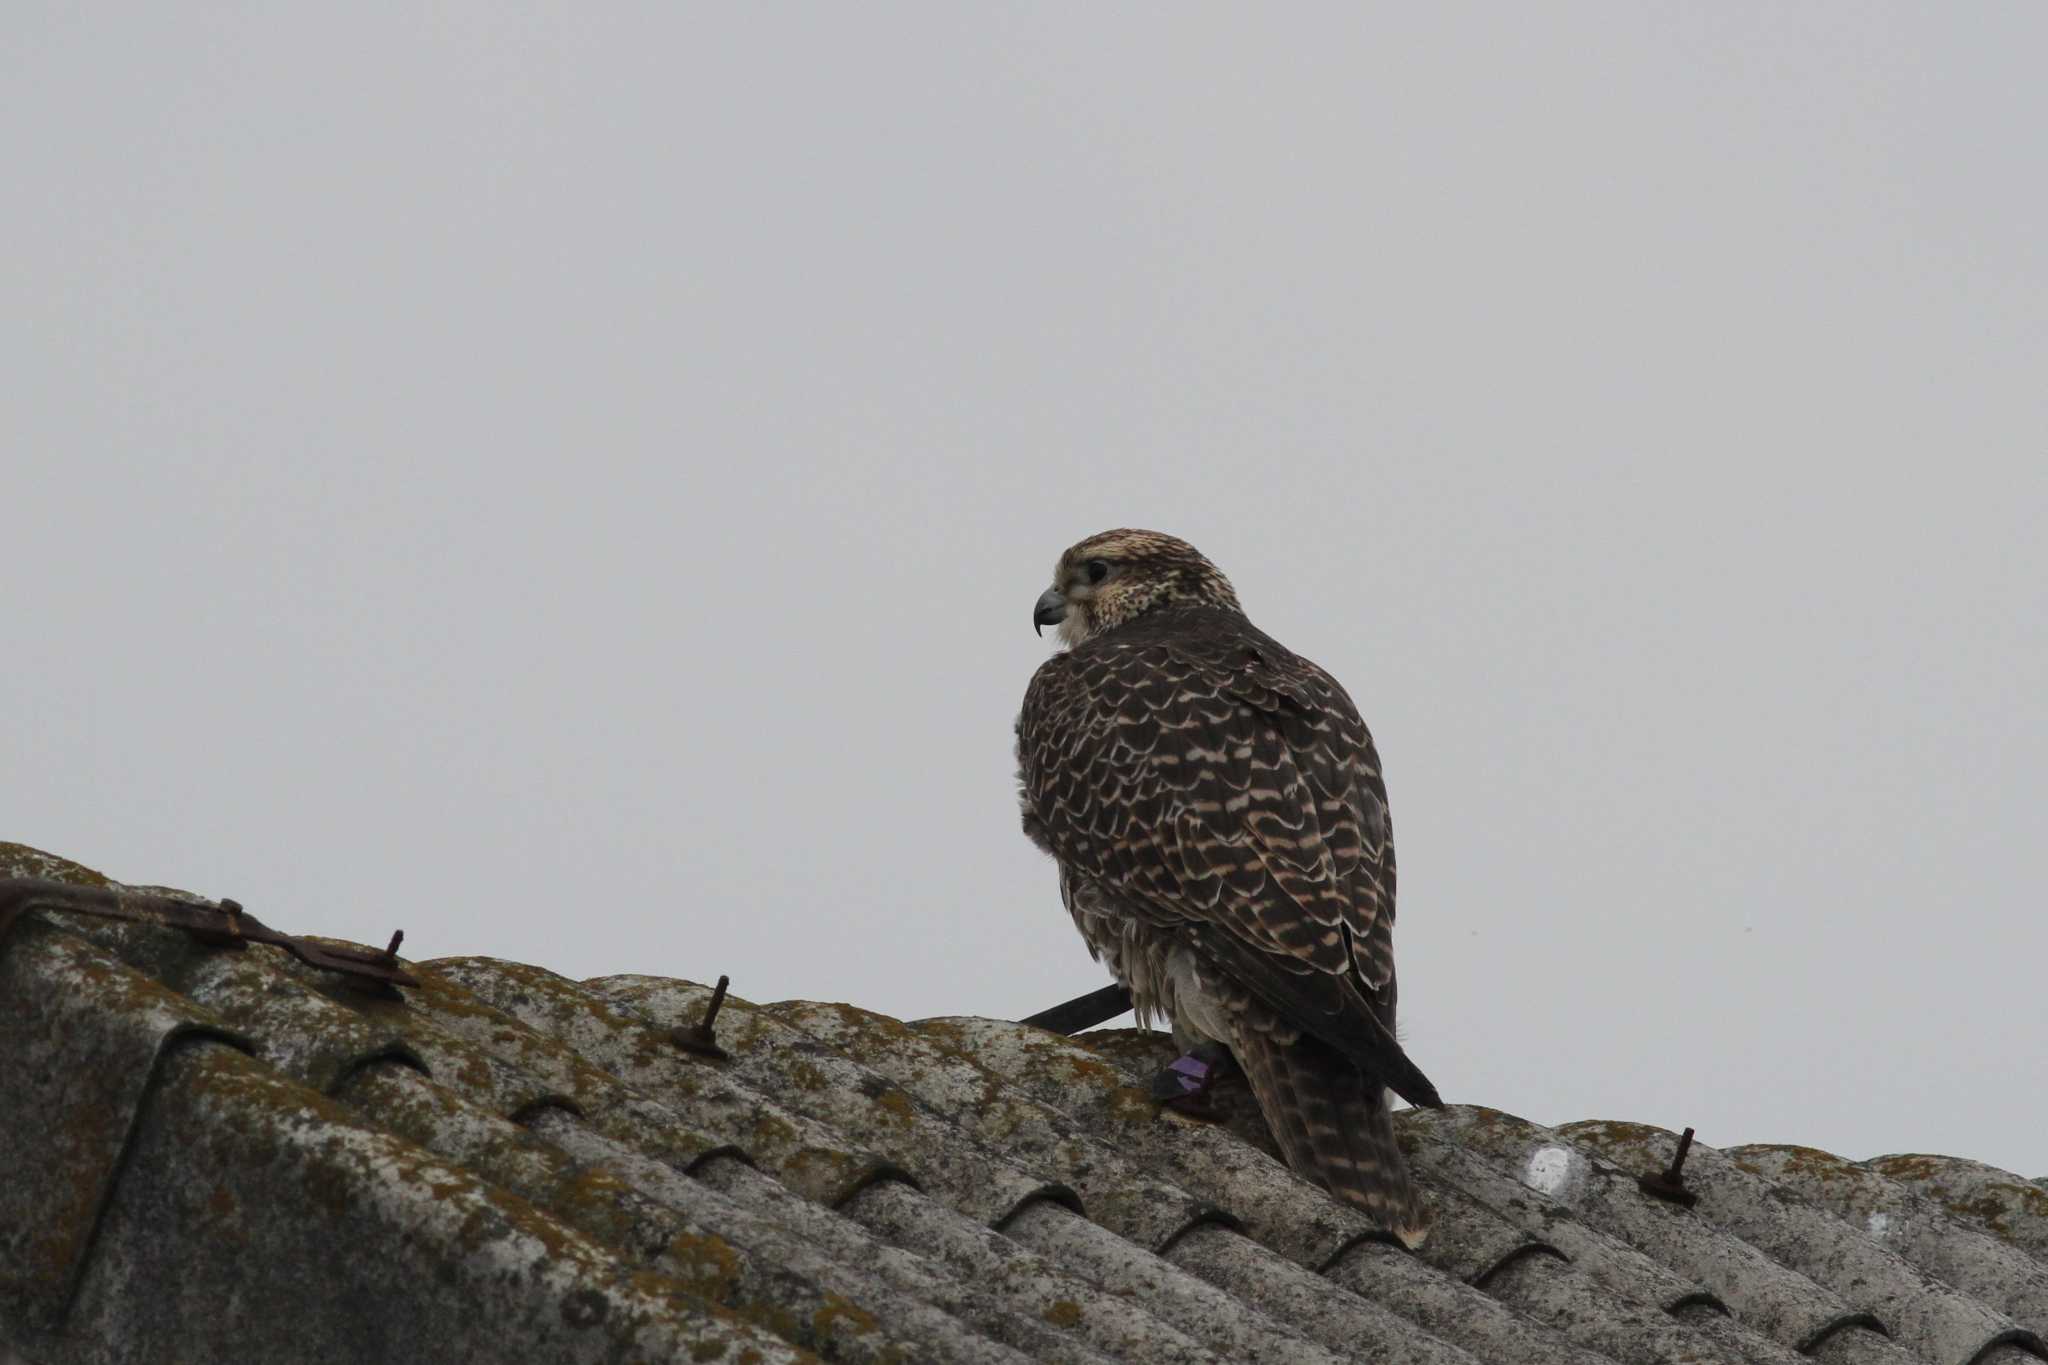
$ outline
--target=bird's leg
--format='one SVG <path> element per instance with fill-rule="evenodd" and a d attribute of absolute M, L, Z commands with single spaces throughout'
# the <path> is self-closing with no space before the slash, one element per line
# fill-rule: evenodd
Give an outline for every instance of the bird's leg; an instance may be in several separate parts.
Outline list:
<path fill-rule="evenodd" d="M 1198 1044 L 1156 1073 L 1151 1084 L 1151 1093 L 1154 1099 L 1191 1117 L 1214 1120 L 1222 1117 L 1212 1102 L 1211 1093 L 1218 1080 L 1236 1065 L 1227 1046 L 1212 1041 Z"/>

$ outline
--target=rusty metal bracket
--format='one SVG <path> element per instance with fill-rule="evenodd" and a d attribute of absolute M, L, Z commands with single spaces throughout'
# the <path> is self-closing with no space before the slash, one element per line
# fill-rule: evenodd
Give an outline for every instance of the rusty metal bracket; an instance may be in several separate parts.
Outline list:
<path fill-rule="evenodd" d="M 4 935 L 16 917 L 29 910 L 53 910 L 156 925 L 180 930 L 207 945 L 239 950 L 251 942 L 277 945 L 308 966 L 334 972 L 385 990 L 399 986 L 418 987 L 418 980 L 397 965 L 396 951 L 404 935 L 399 931 L 385 951 L 325 946 L 273 930 L 232 900 L 224 899 L 217 906 L 122 889 L 89 887 L 42 879 L 0 878 L 0 935 Z"/>
<path fill-rule="evenodd" d="M 693 1025 L 678 1025 L 671 1032 L 671 1041 L 677 1046 L 692 1053 L 714 1060 L 724 1061 L 730 1055 L 717 1043 L 714 1030 L 716 1018 L 725 1000 L 729 985 L 729 976 L 721 974 L 717 981 L 700 1022 Z"/>
<path fill-rule="evenodd" d="M 1112 984 L 1025 1018 L 1019 1022 L 1025 1025 L 1044 1028 L 1060 1034 L 1071 1035 L 1096 1026 L 1130 1010 L 1133 1004 L 1129 989 L 1119 984 Z"/>
<path fill-rule="evenodd" d="M 1672 1162 L 1667 1170 L 1638 1176 L 1638 1187 L 1648 1195 L 1690 1209 L 1698 1203 L 1698 1195 L 1683 1184 L 1682 1170 L 1696 1131 L 1688 1126 L 1681 1135 Z"/>

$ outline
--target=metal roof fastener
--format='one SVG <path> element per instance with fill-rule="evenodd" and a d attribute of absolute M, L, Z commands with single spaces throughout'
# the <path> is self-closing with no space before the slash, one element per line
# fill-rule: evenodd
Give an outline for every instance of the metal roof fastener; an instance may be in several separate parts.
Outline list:
<path fill-rule="evenodd" d="M 1688 1126 L 1681 1135 L 1672 1162 L 1667 1170 L 1638 1176 L 1638 1185 L 1643 1192 L 1656 1198 L 1691 1209 L 1698 1201 L 1698 1195 L 1685 1187 L 1682 1177 L 1682 1169 L 1694 1137 L 1694 1129 Z"/>
<path fill-rule="evenodd" d="M 91 887 L 34 878 L 0 878 L 0 932 L 27 909 L 51 910 L 174 928 L 207 945 L 240 950 L 253 942 L 278 946 L 308 966 L 340 974 L 355 985 L 398 999 L 397 986 L 418 987 L 418 980 L 396 965 L 395 946 L 384 951 L 325 945 L 274 930 L 229 898 L 216 905 L 114 887 Z"/>
<path fill-rule="evenodd" d="M 716 1043 L 714 1031 L 715 1020 L 724 1002 L 729 985 L 729 976 L 720 974 L 701 1021 L 693 1025 L 678 1025 L 671 1031 L 671 1039 L 679 1047 L 689 1052 L 715 1060 L 726 1060 L 729 1054 Z"/>

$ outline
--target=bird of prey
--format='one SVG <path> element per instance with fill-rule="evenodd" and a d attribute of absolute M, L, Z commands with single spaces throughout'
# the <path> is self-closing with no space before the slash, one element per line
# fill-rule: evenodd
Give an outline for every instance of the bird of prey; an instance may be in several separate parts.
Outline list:
<path fill-rule="evenodd" d="M 1288 1164 L 1415 1246 L 1429 1225 L 1394 1138 L 1389 1090 L 1416 1105 L 1439 1105 L 1436 1090 L 1397 1043 L 1393 948 L 1395 863 L 1384 783 L 1372 739 L 1350 698 L 1332 676 L 1254 627 L 1225 576 L 1190 544 L 1159 532 L 1119 528 L 1068 548 L 1033 611 L 1034 627 L 1055 624 L 1065 645 L 1033 674 L 1016 728 L 1024 832 L 1058 862 L 1062 898 L 1091 951 L 1131 993 L 1140 1022 L 1169 1019 L 1178 1047 L 1220 1063 L 1220 1044 L 1243 1071 Z"/>

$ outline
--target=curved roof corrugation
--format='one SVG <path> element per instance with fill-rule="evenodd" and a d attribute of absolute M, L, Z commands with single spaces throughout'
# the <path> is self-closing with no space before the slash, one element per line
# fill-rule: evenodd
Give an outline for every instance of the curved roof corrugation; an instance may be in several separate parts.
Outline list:
<path fill-rule="evenodd" d="M 717 1024 L 722 1061 L 677 1047 L 673 1031 L 700 1019 L 711 992 L 690 982 L 636 974 L 577 983 L 539 968 L 474 957 L 405 964 L 421 984 L 398 999 L 369 994 L 264 945 L 228 951 L 157 926 L 33 911 L 0 937 L 0 1145 L 12 1166 L 0 1189 L 0 1351 L 40 1365 L 123 1360 L 798 1361 L 1532 1362 L 1801 1361 L 2005 1365 L 2048 1358 L 2048 1194 L 2022 1178 L 1952 1157 L 1888 1157 L 1858 1164 L 1799 1147 L 1690 1148 L 1691 1209 L 1645 1195 L 1635 1176 L 1669 1163 L 1674 1135 L 1638 1124 L 1586 1123 L 1550 1129 L 1472 1105 L 1401 1116 L 1403 1136 L 1439 1221 L 1420 1253 L 1409 1253 L 1275 1161 L 1254 1113 L 1207 1125 L 1154 1106 L 1142 1083 L 1172 1052 L 1162 1036 L 1123 1029 L 1069 1038 L 985 1018 L 901 1021 L 843 1004 L 726 1002 Z M 0 845 L 0 873 L 92 880 L 97 874 L 18 846 Z"/>

